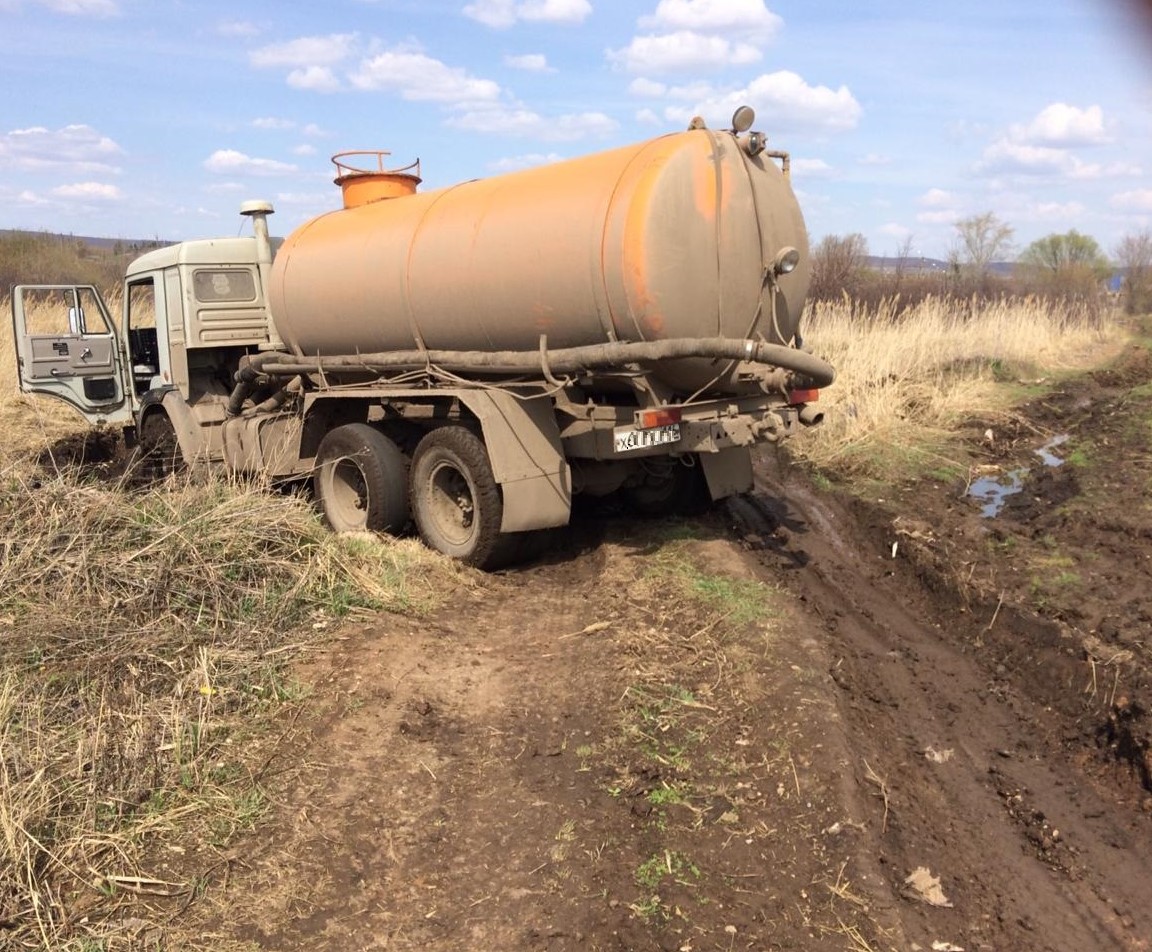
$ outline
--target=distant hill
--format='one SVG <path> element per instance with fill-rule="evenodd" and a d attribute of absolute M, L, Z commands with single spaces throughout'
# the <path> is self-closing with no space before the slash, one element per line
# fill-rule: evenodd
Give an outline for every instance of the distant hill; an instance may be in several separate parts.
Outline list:
<path fill-rule="evenodd" d="M 0 229 L 0 240 L 21 237 L 29 237 L 41 240 L 64 243 L 73 242 L 84 246 L 92 250 L 107 253 L 119 253 L 135 255 L 145 251 L 169 245 L 176 242 L 154 239 L 127 239 L 87 236 L 67 235 L 56 233 L 23 229 L 5 229 Z"/>

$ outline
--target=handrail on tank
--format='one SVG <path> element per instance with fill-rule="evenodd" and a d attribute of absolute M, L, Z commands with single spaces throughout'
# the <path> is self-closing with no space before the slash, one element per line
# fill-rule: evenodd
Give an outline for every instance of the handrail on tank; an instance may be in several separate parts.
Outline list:
<path fill-rule="evenodd" d="M 421 180 L 419 159 L 405 167 L 392 169 L 385 167 L 385 158 L 392 153 L 382 150 L 354 150 L 338 153 L 331 158 L 338 171 L 334 183 L 341 188 L 345 210 L 376 202 L 414 195 Z M 350 157 L 367 157 L 374 158 L 375 168 L 360 167 L 368 163 L 361 162 L 354 164 L 345 160 Z"/>
<path fill-rule="evenodd" d="M 386 168 L 384 159 L 392 154 L 388 151 L 382 150 L 351 150 L 338 153 L 332 156 L 331 160 L 338 170 L 338 180 L 348 175 L 383 174 L 408 175 L 420 178 L 420 160 L 418 159 L 409 165 L 401 168 Z M 362 168 L 341 160 L 354 156 L 372 156 L 375 160 L 375 168 Z"/>

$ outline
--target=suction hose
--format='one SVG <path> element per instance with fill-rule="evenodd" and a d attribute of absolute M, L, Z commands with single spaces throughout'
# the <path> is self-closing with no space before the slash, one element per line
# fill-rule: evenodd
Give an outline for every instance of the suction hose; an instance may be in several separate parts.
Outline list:
<path fill-rule="evenodd" d="M 229 406 L 230 414 L 245 380 L 254 383 L 264 375 L 286 376 L 334 371 L 402 371 L 434 366 L 447 370 L 480 372 L 491 374 L 521 374 L 534 371 L 555 374 L 569 374 L 617 368 L 629 364 L 693 358 L 744 361 L 783 368 L 799 375 L 793 386 L 822 388 L 830 385 L 836 377 L 833 368 L 821 358 L 789 346 L 754 340 L 677 338 L 652 342 L 613 342 L 554 350 L 477 352 L 473 351 L 416 350 L 323 357 L 306 357 L 273 352 L 259 355 L 237 373 L 237 387 Z M 236 411 L 245 398 L 240 396 Z"/>

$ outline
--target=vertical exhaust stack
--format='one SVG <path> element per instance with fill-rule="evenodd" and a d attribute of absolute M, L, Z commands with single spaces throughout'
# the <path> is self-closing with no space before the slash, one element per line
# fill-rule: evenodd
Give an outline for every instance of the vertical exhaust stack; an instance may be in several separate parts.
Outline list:
<path fill-rule="evenodd" d="M 361 150 L 341 152 L 331 157 L 338 173 L 333 183 L 341 187 L 344 209 L 350 209 L 375 202 L 414 195 L 421 180 L 419 159 L 407 166 L 396 169 L 385 168 L 385 159 L 392 154 L 386 151 Z M 375 168 L 363 168 L 369 156 L 374 162 Z M 350 161 L 355 156 L 358 164 L 352 165 Z"/>
<path fill-rule="evenodd" d="M 254 200 L 243 203 L 240 210 L 241 215 L 252 219 L 253 231 L 256 242 L 256 261 L 268 313 L 268 340 L 264 348 L 270 350 L 283 350 L 284 344 L 277 329 L 270 309 L 269 292 L 271 277 L 272 254 L 267 217 L 275 212 L 271 202 L 260 200 Z"/>

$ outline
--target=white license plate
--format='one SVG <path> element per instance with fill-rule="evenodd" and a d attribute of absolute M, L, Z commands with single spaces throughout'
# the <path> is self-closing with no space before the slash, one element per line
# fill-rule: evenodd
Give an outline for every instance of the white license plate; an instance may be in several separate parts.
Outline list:
<path fill-rule="evenodd" d="M 677 442 L 681 436 L 679 423 L 650 428 L 620 427 L 614 428 L 614 446 L 615 452 L 619 453 Z"/>

